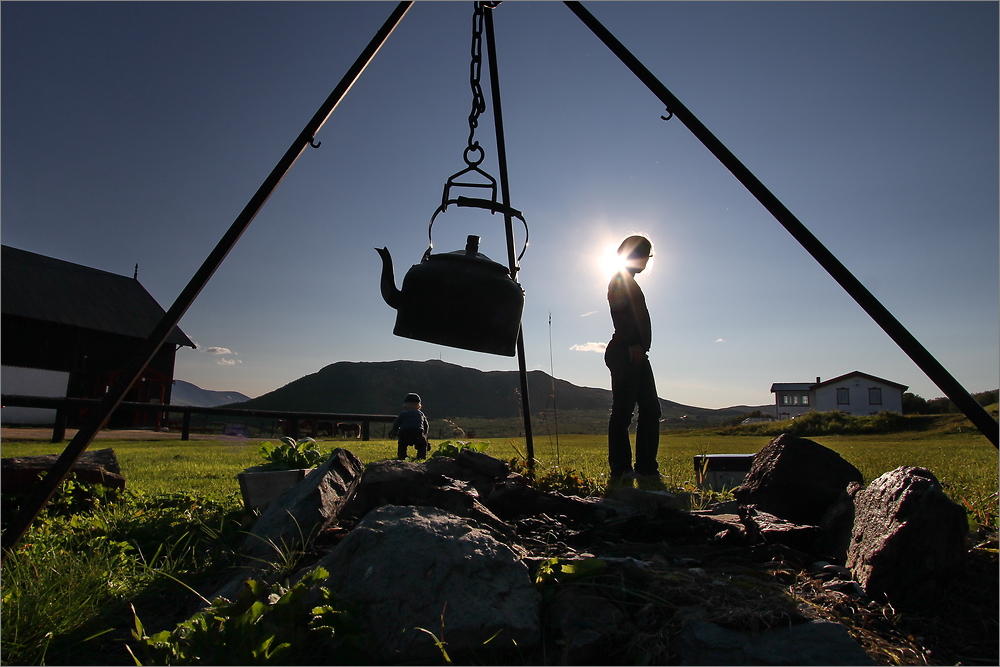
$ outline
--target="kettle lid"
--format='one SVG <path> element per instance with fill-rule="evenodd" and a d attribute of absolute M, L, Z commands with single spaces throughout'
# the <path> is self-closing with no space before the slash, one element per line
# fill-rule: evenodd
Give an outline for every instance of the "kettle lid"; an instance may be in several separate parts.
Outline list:
<path fill-rule="evenodd" d="M 480 237 L 475 235 L 469 235 L 467 238 L 467 244 L 465 249 L 445 253 L 431 254 L 426 257 L 427 260 L 441 259 L 448 260 L 474 261 L 486 268 L 501 270 L 509 276 L 509 269 L 505 266 L 493 260 L 484 254 L 478 251 L 479 247 Z"/>

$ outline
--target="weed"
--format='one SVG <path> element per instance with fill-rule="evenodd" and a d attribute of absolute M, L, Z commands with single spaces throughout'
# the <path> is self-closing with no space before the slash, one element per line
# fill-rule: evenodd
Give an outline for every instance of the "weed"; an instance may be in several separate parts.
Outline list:
<path fill-rule="evenodd" d="M 331 455 L 320 451 L 317 441 L 310 437 L 304 438 L 297 441 L 290 437 L 283 437 L 278 445 L 268 441 L 264 441 L 257 450 L 266 463 L 257 469 L 262 470 L 289 470 L 313 468 L 323 463 Z"/>
<path fill-rule="evenodd" d="M 357 664 L 362 656 L 364 636 L 354 616 L 322 583 L 329 574 L 319 567 L 290 587 L 277 584 L 269 586 L 255 580 L 249 580 L 234 602 L 219 597 L 205 609 L 171 629 L 149 636 L 133 607 L 135 649 L 127 647 L 137 665 L 205 664 L 210 665 L 335 664 Z"/>
<path fill-rule="evenodd" d="M 449 441 L 440 442 L 430 454 L 430 457 L 440 457 L 442 456 L 455 457 L 462 451 L 467 450 L 477 452 L 483 452 L 489 447 L 489 443 L 485 442 Z"/>

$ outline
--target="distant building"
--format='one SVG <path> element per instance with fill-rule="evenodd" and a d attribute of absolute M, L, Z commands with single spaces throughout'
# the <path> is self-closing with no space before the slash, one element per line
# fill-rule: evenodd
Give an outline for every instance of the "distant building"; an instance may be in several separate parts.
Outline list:
<path fill-rule="evenodd" d="M 166 313 L 136 278 L 107 272 L 2 245 L 0 291 L 0 309 L 2 313 L 2 393 L 39 396 L 63 396 L 101 399 Z M 176 327 L 124 400 L 151 403 L 170 403 L 176 349 L 196 346 L 180 329 Z M 54 419 L 54 410 L 3 408 L 3 423 L 52 424 Z M 155 415 L 118 409 L 108 424 L 119 427 L 154 426 Z M 81 415 L 70 413 L 69 426 L 78 425 Z"/>
<path fill-rule="evenodd" d="M 817 377 L 815 383 L 773 383 L 770 390 L 775 396 L 775 414 L 778 419 L 793 418 L 810 411 L 839 411 L 858 416 L 876 414 L 883 411 L 902 413 L 902 395 L 909 387 L 857 371 L 824 381 Z"/>

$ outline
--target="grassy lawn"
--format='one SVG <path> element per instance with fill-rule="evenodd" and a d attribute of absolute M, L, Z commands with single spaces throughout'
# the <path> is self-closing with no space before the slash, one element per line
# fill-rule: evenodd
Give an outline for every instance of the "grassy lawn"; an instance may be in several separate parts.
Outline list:
<path fill-rule="evenodd" d="M 935 474 L 953 499 L 978 507 L 991 506 L 995 516 L 998 475 L 997 450 L 980 434 L 967 431 L 960 433 L 905 432 L 900 434 L 809 436 L 813 440 L 841 454 L 861 471 L 867 482 L 899 466 L 925 467 Z M 184 441 L 176 440 L 137 441 L 98 440 L 90 448 L 114 448 L 129 488 L 146 494 L 175 493 L 205 494 L 219 500 L 239 495 L 235 474 L 260 461 L 256 450 L 262 440 Z M 770 436 L 721 435 L 708 431 L 664 432 L 661 436 L 659 462 L 667 487 L 684 488 L 694 482 L 693 457 L 700 454 L 757 452 L 771 440 Z M 534 454 L 540 474 L 558 467 L 601 482 L 608 472 L 605 436 L 564 434 L 558 438 L 543 436 L 534 438 Z M 332 439 L 319 441 L 323 451 L 343 446 L 366 463 L 395 456 L 396 442 L 388 440 L 369 441 Z M 58 453 L 64 445 L 41 442 L 21 442 L 14 440 L 0 444 L 2 457 Z M 504 460 L 522 457 L 527 452 L 524 438 L 482 439 L 490 445 L 486 453 Z M 432 440 L 432 448 L 440 441 Z"/>

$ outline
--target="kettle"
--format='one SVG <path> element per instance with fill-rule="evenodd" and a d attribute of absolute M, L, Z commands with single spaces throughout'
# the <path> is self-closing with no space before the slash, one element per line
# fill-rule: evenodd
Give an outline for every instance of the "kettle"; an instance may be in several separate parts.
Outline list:
<path fill-rule="evenodd" d="M 524 291 L 512 277 L 509 269 L 479 252 L 480 236 L 469 235 L 465 249 L 446 253 L 431 254 L 429 247 L 420 262 L 410 267 L 403 279 L 401 289 L 396 288 L 392 259 L 387 247 L 375 248 L 383 262 L 380 285 L 382 297 L 388 305 L 397 311 L 393 333 L 398 336 L 457 348 L 506 356 L 515 356 L 524 302 Z M 484 208 L 497 209 L 501 207 L 484 200 L 470 200 L 462 197 L 459 205 L 476 206 L 482 201 Z"/>

